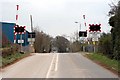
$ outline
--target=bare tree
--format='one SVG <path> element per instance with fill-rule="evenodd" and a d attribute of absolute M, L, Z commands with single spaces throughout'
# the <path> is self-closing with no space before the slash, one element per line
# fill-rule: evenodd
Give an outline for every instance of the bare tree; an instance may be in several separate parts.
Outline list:
<path fill-rule="evenodd" d="M 73 41 L 79 41 L 79 32 L 78 31 L 74 32 L 74 33 L 72 37 Z"/>
<path fill-rule="evenodd" d="M 52 37 L 51 37 L 42 31 L 35 30 L 36 36 L 34 45 L 35 51 L 41 53 L 46 52 L 50 52 L 51 46 L 50 48 L 51 44 L 51 41 Z"/>

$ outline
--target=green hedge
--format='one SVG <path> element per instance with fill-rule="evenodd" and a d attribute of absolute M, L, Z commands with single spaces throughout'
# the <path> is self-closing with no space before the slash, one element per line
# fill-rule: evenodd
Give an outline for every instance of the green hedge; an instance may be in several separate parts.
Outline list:
<path fill-rule="evenodd" d="M 18 53 L 14 53 L 16 54 L 12 54 L 8 56 L 4 57 L 0 57 L 0 59 L 2 63 L 1 65 L 0 63 L 0 67 L 3 67 L 8 65 L 16 61 L 17 60 L 18 60 L 24 57 L 29 55 L 29 53 L 23 53 L 25 54 Z"/>
<path fill-rule="evenodd" d="M 1 56 L 4 57 L 14 54 L 19 52 L 19 45 L 14 44 L 9 47 L 4 48 L 0 51 L 2 52 Z"/>

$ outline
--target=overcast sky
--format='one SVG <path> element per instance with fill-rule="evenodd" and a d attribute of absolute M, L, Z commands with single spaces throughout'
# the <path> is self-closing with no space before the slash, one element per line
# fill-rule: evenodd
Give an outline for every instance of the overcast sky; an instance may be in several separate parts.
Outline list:
<path fill-rule="evenodd" d="M 19 6 L 19 10 L 18 15 L 19 13 L 18 24 L 21 25 L 25 25 L 27 30 L 30 31 L 30 15 L 34 16 L 33 17 L 33 24 L 35 28 L 36 26 L 39 30 L 43 30 L 46 33 L 52 36 L 61 35 L 65 34 L 69 36 L 76 31 L 80 30 L 79 29 L 79 25 L 81 22 L 82 30 L 84 30 L 88 29 L 89 25 L 90 24 L 94 23 L 92 24 L 100 23 L 102 28 L 102 32 L 109 32 L 111 27 L 108 25 L 108 21 L 109 17 L 107 15 L 110 9 L 109 5 L 107 4 L 111 4 L 113 2 L 118 2 L 115 0 L 0 0 L 0 6 L 2 9 L 0 12 L 0 17 L 0 21 L 6 22 L 10 22 L 15 23 L 16 7 L 17 3 Z M 88 23 L 87 24 L 87 27 L 84 26 L 84 22 Z M 86 19 L 84 21 L 83 16 L 84 14 L 86 17 Z M 77 24 L 74 22 L 76 21 L 80 22 Z"/>

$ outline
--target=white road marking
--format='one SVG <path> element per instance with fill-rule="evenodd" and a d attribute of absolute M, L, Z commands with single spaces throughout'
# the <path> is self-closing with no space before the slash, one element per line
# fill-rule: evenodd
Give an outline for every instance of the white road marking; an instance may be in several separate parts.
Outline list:
<path fill-rule="evenodd" d="M 2 80 L 2 73 L 0 71 L 0 80 Z"/>
<path fill-rule="evenodd" d="M 55 71 L 57 71 L 58 67 L 58 54 L 59 56 L 58 52 L 57 55 L 55 65 Z"/>
<path fill-rule="evenodd" d="M 52 60 L 49 68 L 47 73 L 46 78 L 49 78 L 49 76 L 52 66 L 55 56 L 55 55 L 54 53 Z"/>

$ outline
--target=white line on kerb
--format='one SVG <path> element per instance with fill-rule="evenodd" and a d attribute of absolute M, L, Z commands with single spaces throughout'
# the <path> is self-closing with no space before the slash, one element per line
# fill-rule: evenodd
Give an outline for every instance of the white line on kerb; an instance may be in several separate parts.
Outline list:
<path fill-rule="evenodd" d="M 55 55 L 54 53 L 52 60 L 49 68 L 47 73 L 46 78 L 49 78 L 49 76 L 52 66 L 55 56 Z"/>
<path fill-rule="evenodd" d="M 57 54 L 55 66 L 55 71 L 57 71 L 58 67 L 58 52 Z"/>

